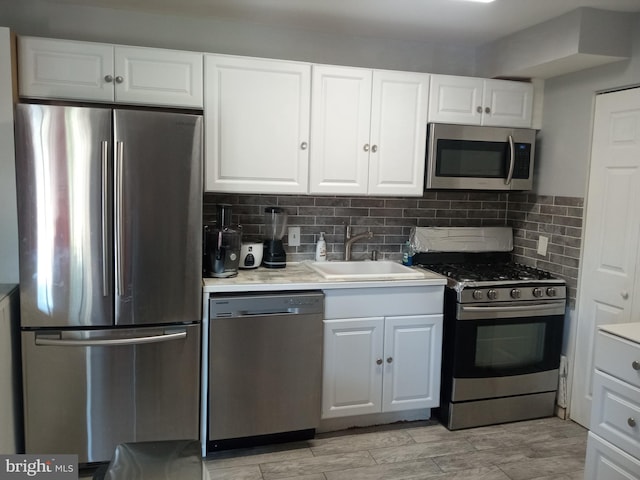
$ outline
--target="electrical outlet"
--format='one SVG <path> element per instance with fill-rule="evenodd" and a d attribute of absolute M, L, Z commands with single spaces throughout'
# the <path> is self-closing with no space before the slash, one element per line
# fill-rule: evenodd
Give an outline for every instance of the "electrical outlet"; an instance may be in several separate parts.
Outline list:
<path fill-rule="evenodd" d="M 538 240 L 537 253 L 542 256 L 546 256 L 547 254 L 548 242 L 549 238 L 541 235 Z"/>
<path fill-rule="evenodd" d="M 300 246 L 300 227 L 295 226 L 297 227 L 288 227 L 288 245 L 291 246 Z"/>

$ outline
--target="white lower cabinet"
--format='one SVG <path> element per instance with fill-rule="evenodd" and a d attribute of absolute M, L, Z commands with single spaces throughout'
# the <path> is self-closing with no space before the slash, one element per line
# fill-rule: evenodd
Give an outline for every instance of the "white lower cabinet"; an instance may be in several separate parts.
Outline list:
<path fill-rule="evenodd" d="M 438 407 L 439 401 L 442 331 L 442 286 L 428 287 L 411 287 L 396 291 L 392 289 L 368 289 L 329 291 L 325 292 L 324 363 L 322 419 L 367 414 Z M 362 312 L 362 316 L 353 316 L 356 310 Z M 369 315 L 375 312 L 383 315 Z"/>
<path fill-rule="evenodd" d="M 593 386 L 593 396 L 585 471 L 585 480 L 618 479 L 640 479 L 640 324 L 620 324 L 601 327 L 597 334 L 595 356 L 595 366 Z"/>

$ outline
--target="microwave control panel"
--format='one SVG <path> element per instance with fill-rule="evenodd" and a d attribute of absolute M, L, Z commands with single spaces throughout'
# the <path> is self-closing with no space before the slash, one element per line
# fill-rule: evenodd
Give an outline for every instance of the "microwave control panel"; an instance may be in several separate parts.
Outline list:
<path fill-rule="evenodd" d="M 513 178 L 524 179 L 529 178 L 530 172 L 530 166 L 531 144 L 527 143 L 515 143 L 515 160 Z"/>

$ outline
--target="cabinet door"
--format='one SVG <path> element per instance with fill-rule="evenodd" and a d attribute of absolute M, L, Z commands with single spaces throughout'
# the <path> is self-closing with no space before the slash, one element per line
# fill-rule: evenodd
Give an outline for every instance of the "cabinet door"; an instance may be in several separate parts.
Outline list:
<path fill-rule="evenodd" d="M 327 66 L 314 66 L 312 86 L 312 118 L 310 174 L 310 193 L 349 194 L 362 194 L 367 192 L 370 143 L 369 137 L 370 125 L 372 71 L 367 69 Z"/>
<path fill-rule="evenodd" d="M 365 318 L 342 320 L 324 320 L 324 353 L 322 419 L 363 414 L 376 413 L 381 411 L 382 366 L 383 317 L 369 317 Z"/>
<path fill-rule="evenodd" d="M 397 411 L 401 410 L 436 407 L 439 405 L 442 333 L 442 315 L 425 315 L 423 316 L 389 317 L 385 318 L 384 352 L 383 411 Z"/>
<path fill-rule="evenodd" d="M 584 480 L 640 480 L 640 461 L 591 432 L 588 435 L 588 439 L 586 455 Z"/>
<path fill-rule="evenodd" d="M 203 108 L 203 55 L 199 53 L 148 48 L 128 47 L 117 46 L 115 50 L 115 100 L 122 103 L 176 106 L 198 108 Z"/>
<path fill-rule="evenodd" d="M 527 128 L 531 127 L 533 99 L 533 86 L 529 83 L 500 80 L 485 80 L 483 98 L 483 104 L 485 109 L 482 124 L 489 126 L 522 127 Z"/>
<path fill-rule="evenodd" d="M 306 193 L 308 182 L 308 156 L 310 100 L 310 65 L 302 63 L 228 56 L 205 55 L 205 191 L 259 193 Z"/>
<path fill-rule="evenodd" d="M 373 78 L 371 121 L 371 150 L 369 162 L 369 180 L 368 193 L 382 195 L 423 195 L 428 99 L 429 74 L 383 71 L 374 71 Z"/>
<path fill-rule="evenodd" d="M 20 37 L 18 50 L 19 70 L 19 92 L 21 97 L 69 99 L 110 102 L 114 101 L 113 76 L 113 46 L 105 44 L 29 37 Z"/>
<path fill-rule="evenodd" d="M 428 122 L 476 125 L 481 125 L 483 107 L 483 80 L 478 78 L 441 75 L 432 75 L 430 85 Z"/>

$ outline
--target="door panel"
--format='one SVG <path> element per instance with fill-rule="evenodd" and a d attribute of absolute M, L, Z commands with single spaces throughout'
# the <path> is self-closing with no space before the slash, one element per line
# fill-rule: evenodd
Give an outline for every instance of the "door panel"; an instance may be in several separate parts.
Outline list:
<path fill-rule="evenodd" d="M 326 320 L 324 324 L 324 336 L 325 348 L 323 382 L 323 398 L 322 417 L 327 418 L 381 412 L 382 364 L 382 331 L 384 319 L 380 318 L 365 318 L 349 320 Z M 380 359 L 380 364 L 376 363 Z"/>
<path fill-rule="evenodd" d="M 226 192 L 287 193 L 306 193 L 308 182 L 309 148 L 310 84 L 311 66 L 303 63 L 217 55 L 205 55 L 205 75 L 207 86 L 205 95 L 206 153 L 205 190 L 210 191 Z"/>
<path fill-rule="evenodd" d="M 66 346 L 36 345 L 48 339 L 55 341 L 51 331 L 22 333 L 23 365 L 26 419 L 25 424 L 26 453 L 78 454 L 80 463 L 110 461 L 117 444 L 127 442 L 191 439 L 198 439 L 199 403 L 199 364 L 200 324 L 180 328 L 181 332 L 186 330 L 186 337 L 136 345 Z M 135 329 L 76 331 L 56 335 L 67 340 L 102 341 L 137 341 L 136 337 L 145 337 L 174 333 L 175 329 L 143 328 Z"/>
<path fill-rule="evenodd" d="M 369 194 L 404 195 L 423 195 L 428 101 L 429 75 L 416 73 L 379 71 L 374 71 L 373 78 L 371 133 L 372 148 L 369 164 Z"/>
<path fill-rule="evenodd" d="M 59 98 L 91 101 L 112 102 L 114 98 L 114 87 L 112 82 L 105 79 L 106 75 L 113 75 L 113 46 L 105 44 L 30 37 L 20 37 L 18 50 L 20 70 L 19 81 L 20 96 L 38 98 Z"/>
<path fill-rule="evenodd" d="M 638 320 L 632 313 L 633 304 L 637 302 L 637 284 L 640 225 L 640 89 L 633 89 L 614 93 L 601 95 L 596 98 L 596 109 L 586 213 L 584 241 L 581 262 L 581 274 L 578 298 L 578 320 L 574 378 L 571 405 L 571 419 L 588 427 L 591 408 L 593 365 L 593 355 L 595 344 L 595 335 L 598 325 L 609 323 L 623 323 Z"/>
<path fill-rule="evenodd" d="M 384 355 L 385 367 L 383 386 L 383 411 L 397 411 L 412 408 L 427 408 L 439 406 L 441 349 L 442 337 L 442 315 L 431 315 L 429 316 L 403 317 L 386 317 L 385 322 Z"/>
<path fill-rule="evenodd" d="M 372 71 L 367 69 L 326 66 L 314 66 L 312 86 L 312 125 L 310 175 L 310 193 L 323 193 L 350 194 L 367 193 L 369 165 Z"/>
<path fill-rule="evenodd" d="M 111 325 L 113 321 L 112 267 L 110 171 L 111 110 L 99 109 L 19 104 L 16 108 L 16 160 L 18 207 L 19 212 L 21 321 L 23 327 L 50 327 Z"/>
<path fill-rule="evenodd" d="M 115 183 L 115 260 L 116 324 L 152 324 L 196 321 L 200 319 L 202 190 L 201 163 L 201 117 L 196 115 L 135 111 L 115 110 L 114 115 Z"/>
<path fill-rule="evenodd" d="M 201 53 L 177 51 L 151 48 L 115 46 L 115 70 L 116 74 L 115 93 L 116 101 L 122 103 L 164 105 L 203 108 L 203 59 Z"/>

